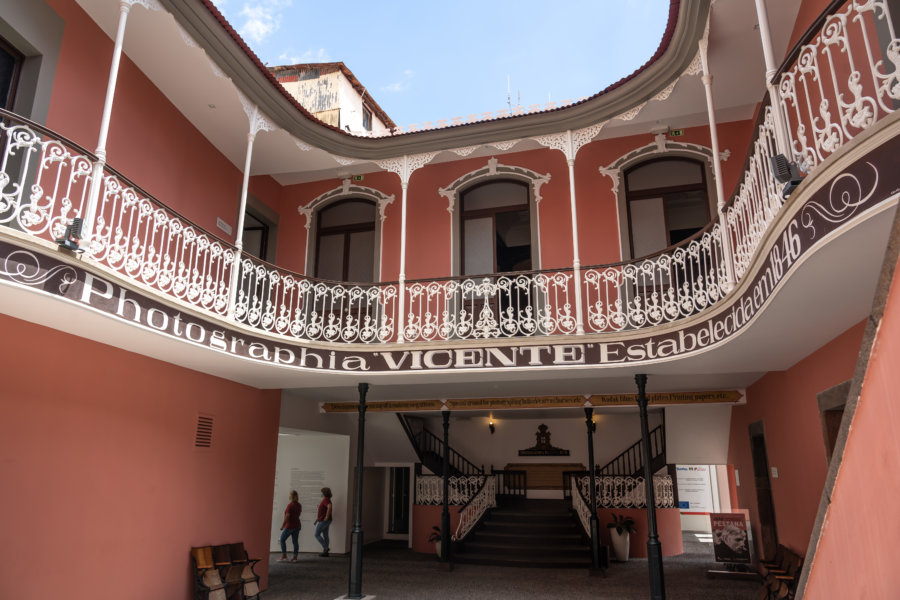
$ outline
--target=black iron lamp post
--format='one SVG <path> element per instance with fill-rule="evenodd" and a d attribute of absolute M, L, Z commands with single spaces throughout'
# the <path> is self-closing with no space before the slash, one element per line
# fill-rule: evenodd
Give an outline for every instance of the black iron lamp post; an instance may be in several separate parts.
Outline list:
<path fill-rule="evenodd" d="M 600 555 L 599 526 L 596 503 L 596 483 L 594 453 L 593 439 L 594 425 L 592 418 L 593 414 L 593 407 L 586 407 L 585 409 L 588 443 L 589 472 L 590 482 L 590 508 L 591 512 L 590 519 L 591 568 L 595 573 L 601 569 Z"/>
<path fill-rule="evenodd" d="M 640 411 L 642 446 L 648 526 L 648 533 L 647 550 L 650 582 L 651 600 L 665 600 L 665 592 L 661 545 L 658 538 L 655 509 L 655 499 L 653 477 L 650 461 L 650 442 L 647 407 L 648 402 L 645 391 L 647 379 L 647 374 L 636 374 L 635 379 L 638 389 L 638 396 L 637 400 Z"/>
<path fill-rule="evenodd" d="M 450 525 L 449 502 L 449 478 L 450 474 L 449 461 L 449 410 L 442 410 L 443 426 L 443 466 L 442 470 L 443 490 L 443 501 L 441 519 L 441 552 L 440 561 L 449 565 L 450 563 Z"/>
<path fill-rule="evenodd" d="M 355 600 L 364 598 L 361 590 L 362 576 L 362 557 L 363 535 L 361 522 L 362 518 L 362 504 L 363 482 L 365 415 L 366 407 L 365 400 L 369 385 L 361 382 L 358 386 L 359 396 L 358 420 L 357 455 L 357 477 L 354 504 L 355 512 L 355 518 L 351 534 L 351 545 L 349 583 L 349 591 L 346 598 Z"/>

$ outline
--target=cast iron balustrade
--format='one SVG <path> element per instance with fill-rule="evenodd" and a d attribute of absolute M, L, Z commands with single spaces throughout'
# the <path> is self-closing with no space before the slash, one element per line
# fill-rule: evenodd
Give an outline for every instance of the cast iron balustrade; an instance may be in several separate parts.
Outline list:
<path fill-rule="evenodd" d="M 448 504 L 453 505 L 465 505 L 483 488 L 486 478 L 496 479 L 496 477 L 487 475 L 470 475 L 466 476 L 449 476 L 449 497 Z M 420 475 L 415 477 L 415 504 L 422 505 L 443 505 L 443 478 L 439 476 Z M 492 488 L 496 491 L 496 482 Z"/>
<path fill-rule="evenodd" d="M 644 489 L 645 477 L 607 476 L 597 475 L 595 479 L 595 494 L 598 508 L 646 508 L 646 497 Z M 675 508 L 673 480 L 670 475 L 654 475 L 653 480 L 656 508 Z M 590 498 L 590 476 L 583 472 L 570 478 L 570 485 L 576 487 L 588 503 Z M 574 493 L 570 491 L 572 495 L 574 502 Z"/>
<path fill-rule="evenodd" d="M 109 166 L 104 165 L 95 222 L 86 224 L 93 232 L 83 256 L 124 279 L 219 317 L 226 317 L 232 300 L 236 322 L 286 339 L 347 343 L 415 342 L 572 335 L 578 331 L 575 280 L 570 269 L 411 281 L 404 283 L 354 284 L 323 281 L 279 269 L 246 256 L 236 261 L 236 248 L 168 208 Z M 615 264 L 582 268 L 583 329 L 591 334 L 626 331 L 673 323 L 715 306 L 747 273 L 761 242 L 786 203 L 771 173 L 769 158 L 778 153 L 776 121 L 786 123 L 784 150 L 807 173 L 822 165 L 839 149 L 900 107 L 900 44 L 886 0 L 853 0 L 832 4 L 788 56 L 775 78 L 777 97 L 763 104 L 742 179 L 722 215 L 693 237 L 655 255 Z M 59 239 L 72 218 L 85 216 L 96 155 L 36 123 L 0 109 L 0 225 L 49 242 Z M 236 264 L 240 265 L 236 295 L 229 299 L 229 283 Z"/>

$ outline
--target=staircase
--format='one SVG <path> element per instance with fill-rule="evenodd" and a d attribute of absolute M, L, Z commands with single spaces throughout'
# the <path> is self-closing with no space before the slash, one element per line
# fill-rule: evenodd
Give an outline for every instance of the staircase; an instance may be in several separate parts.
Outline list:
<path fill-rule="evenodd" d="M 399 413 L 396 415 L 414 448 L 421 464 L 437 475 L 441 475 L 443 471 L 443 440 L 432 433 L 425 427 L 424 420 L 418 417 L 406 416 Z M 484 467 L 479 467 L 450 447 L 449 452 L 449 476 L 484 474 Z"/>
<path fill-rule="evenodd" d="M 591 564 L 590 546 L 582 532 L 580 524 L 570 510 L 565 500 L 522 499 L 506 507 L 493 509 L 483 522 L 477 526 L 453 552 L 453 562 L 501 566 L 564 568 L 589 568 Z"/>
<path fill-rule="evenodd" d="M 641 439 L 639 440 L 611 460 L 606 465 L 597 468 L 597 475 L 607 475 L 633 477 L 644 477 L 644 468 Z M 655 473 L 666 466 L 666 442 L 664 425 L 659 425 L 651 431 L 649 436 L 650 444 L 650 462 L 651 472 Z"/>

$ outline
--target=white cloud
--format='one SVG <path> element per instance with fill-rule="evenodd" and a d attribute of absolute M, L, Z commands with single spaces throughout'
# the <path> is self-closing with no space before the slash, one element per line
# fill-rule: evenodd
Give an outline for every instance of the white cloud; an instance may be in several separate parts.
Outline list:
<path fill-rule="evenodd" d="M 384 91 L 394 93 L 399 93 L 404 92 L 410 89 L 412 85 L 412 80 L 415 75 L 414 71 L 410 69 L 403 70 L 402 76 L 399 80 L 381 88 Z"/>
<path fill-rule="evenodd" d="M 290 6 L 292 0 L 263 0 L 254 4 L 245 4 L 239 15 L 245 19 L 239 30 L 240 35 L 257 43 L 262 43 L 279 28 L 282 17 L 280 9 Z M 221 3 L 226 0 L 217 0 Z"/>
<path fill-rule="evenodd" d="M 325 48 L 321 48 L 316 51 L 309 50 L 299 55 L 293 53 L 289 51 L 284 52 L 278 56 L 279 64 L 297 64 L 310 63 L 331 62 L 329 55 Z"/>

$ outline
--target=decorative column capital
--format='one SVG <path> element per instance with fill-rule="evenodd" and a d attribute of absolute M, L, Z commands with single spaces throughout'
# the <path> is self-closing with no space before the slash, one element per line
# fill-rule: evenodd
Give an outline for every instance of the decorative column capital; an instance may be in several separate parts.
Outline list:
<path fill-rule="evenodd" d="M 569 164 L 574 166 L 574 161 L 578 151 L 585 145 L 593 140 L 600 131 L 606 124 L 608 120 L 588 127 L 573 131 L 570 130 L 560 133 L 543 136 L 538 136 L 533 139 L 542 145 L 563 152 Z"/>
<path fill-rule="evenodd" d="M 405 155 L 401 157 L 375 161 L 378 166 L 383 169 L 397 174 L 401 179 L 401 184 L 406 188 L 413 172 L 429 163 L 437 154 L 437 152 L 431 152 L 412 155 Z"/>

